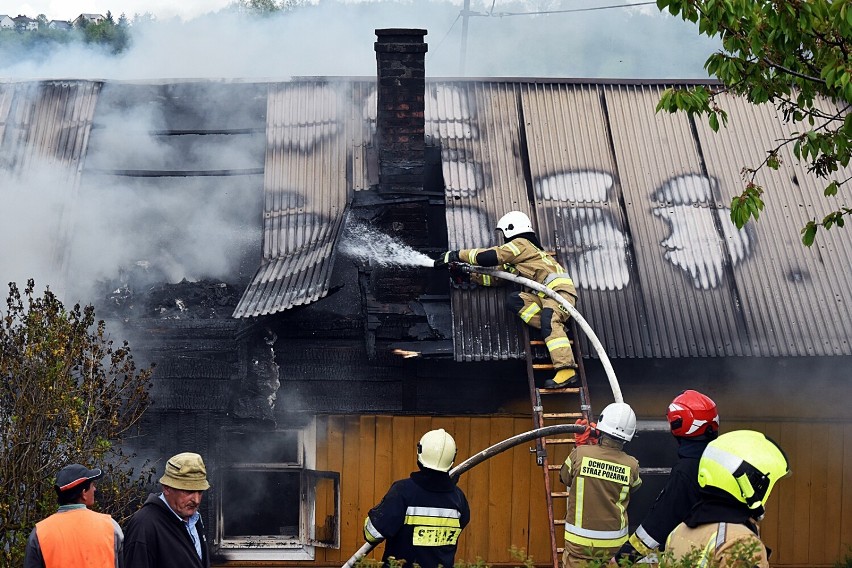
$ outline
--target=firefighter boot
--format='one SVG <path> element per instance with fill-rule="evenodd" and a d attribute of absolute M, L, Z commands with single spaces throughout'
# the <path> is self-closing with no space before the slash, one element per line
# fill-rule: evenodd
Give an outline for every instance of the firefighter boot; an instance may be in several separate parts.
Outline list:
<path fill-rule="evenodd" d="M 556 375 L 551 379 L 549 379 L 543 384 L 543 388 L 550 389 L 557 389 L 566 388 L 577 383 L 578 377 L 574 368 L 565 368 L 557 371 Z"/>

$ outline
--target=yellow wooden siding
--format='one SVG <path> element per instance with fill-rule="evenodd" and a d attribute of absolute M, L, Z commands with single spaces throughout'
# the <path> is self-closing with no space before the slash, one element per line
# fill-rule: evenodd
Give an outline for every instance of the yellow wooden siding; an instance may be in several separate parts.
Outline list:
<path fill-rule="evenodd" d="M 416 442 L 426 430 L 443 427 L 456 438 L 458 449 L 457 463 L 490 445 L 531 428 L 530 417 L 461 417 L 321 416 L 317 418 L 317 469 L 338 471 L 341 475 L 341 549 L 316 549 L 315 561 L 273 563 L 278 565 L 339 566 L 363 544 L 363 522 L 369 509 L 379 501 L 392 482 L 416 470 Z M 778 422 L 748 422 L 728 420 L 723 424 L 723 431 L 746 428 L 765 432 L 782 446 L 791 460 L 793 475 L 775 486 L 762 527 L 764 540 L 773 551 L 772 566 L 832 566 L 850 550 L 852 536 L 852 423 Z M 459 484 L 470 501 L 472 520 L 460 538 L 457 559 L 474 562 L 479 556 L 489 564 L 521 565 L 509 552 L 511 546 L 525 549 L 539 566 L 549 565 L 549 541 L 544 501 L 543 474 L 525 443 L 463 474 Z M 552 463 L 560 463 L 570 446 L 562 446 Z M 564 500 L 558 500 L 557 519 L 564 516 Z M 325 511 L 332 506 L 331 496 L 323 494 Z M 371 556 L 381 558 L 381 545 Z M 565 489 L 557 480 L 553 490 Z"/>
<path fill-rule="evenodd" d="M 773 490 L 761 528 L 763 539 L 772 552 L 771 565 L 780 567 L 833 566 L 852 550 L 852 459 L 852 424 L 832 422 L 756 422 L 724 421 L 723 432 L 738 429 L 751 429 L 763 432 L 777 442 L 787 454 L 791 464 L 792 475 L 780 481 Z"/>
<path fill-rule="evenodd" d="M 406 477 L 416 469 L 416 444 L 422 434 L 433 428 L 444 428 L 455 437 L 458 448 L 457 463 L 494 443 L 532 428 L 530 417 L 416 417 L 364 416 L 356 417 L 322 416 L 317 418 L 317 468 L 341 472 L 341 550 L 317 549 L 315 562 L 286 563 L 321 566 L 339 566 L 363 544 L 363 523 L 369 509 L 380 500 L 394 480 Z M 471 506 L 472 520 L 460 539 L 457 558 L 474 562 L 478 556 L 494 564 L 519 564 L 509 553 L 510 546 L 524 548 L 538 563 L 547 564 L 549 557 L 549 547 L 542 475 L 528 444 L 523 444 L 488 461 L 462 476 L 459 485 L 465 493 Z M 381 545 L 371 556 L 381 558 Z"/>

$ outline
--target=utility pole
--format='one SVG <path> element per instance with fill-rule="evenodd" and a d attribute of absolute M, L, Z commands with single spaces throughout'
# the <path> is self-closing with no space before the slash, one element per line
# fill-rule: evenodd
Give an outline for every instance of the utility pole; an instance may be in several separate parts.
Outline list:
<path fill-rule="evenodd" d="M 460 66 L 459 75 L 464 78 L 465 75 L 466 54 L 468 27 L 468 20 L 470 13 L 470 0 L 465 0 L 463 9 L 461 14 L 463 19 L 460 55 Z"/>

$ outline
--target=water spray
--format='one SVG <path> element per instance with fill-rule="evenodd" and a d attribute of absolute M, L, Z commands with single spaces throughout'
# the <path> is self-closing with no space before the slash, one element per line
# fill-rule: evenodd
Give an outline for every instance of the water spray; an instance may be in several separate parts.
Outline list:
<path fill-rule="evenodd" d="M 434 262 L 429 256 L 414 249 L 389 235 L 362 221 L 355 221 L 351 219 L 347 220 L 343 235 L 342 243 L 339 250 L 343 255 L 358 261 L 384 267 L 432 267 Z"/>

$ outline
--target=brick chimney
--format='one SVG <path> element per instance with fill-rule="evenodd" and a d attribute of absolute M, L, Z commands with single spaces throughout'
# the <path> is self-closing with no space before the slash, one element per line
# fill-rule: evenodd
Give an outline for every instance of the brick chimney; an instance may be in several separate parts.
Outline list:
<path fill-rule="evenodd" d="M 424 40 L 426 29 L 375 29 L 377 40 L 375 46 L 378 74 L 376 139 L 378 151 L 379 173 L 379 192 L 386 194 L 408 194 L 422 192 L 424 180 L 425 148 L 424 127 L 425 57 L 428 47 Z"/>

